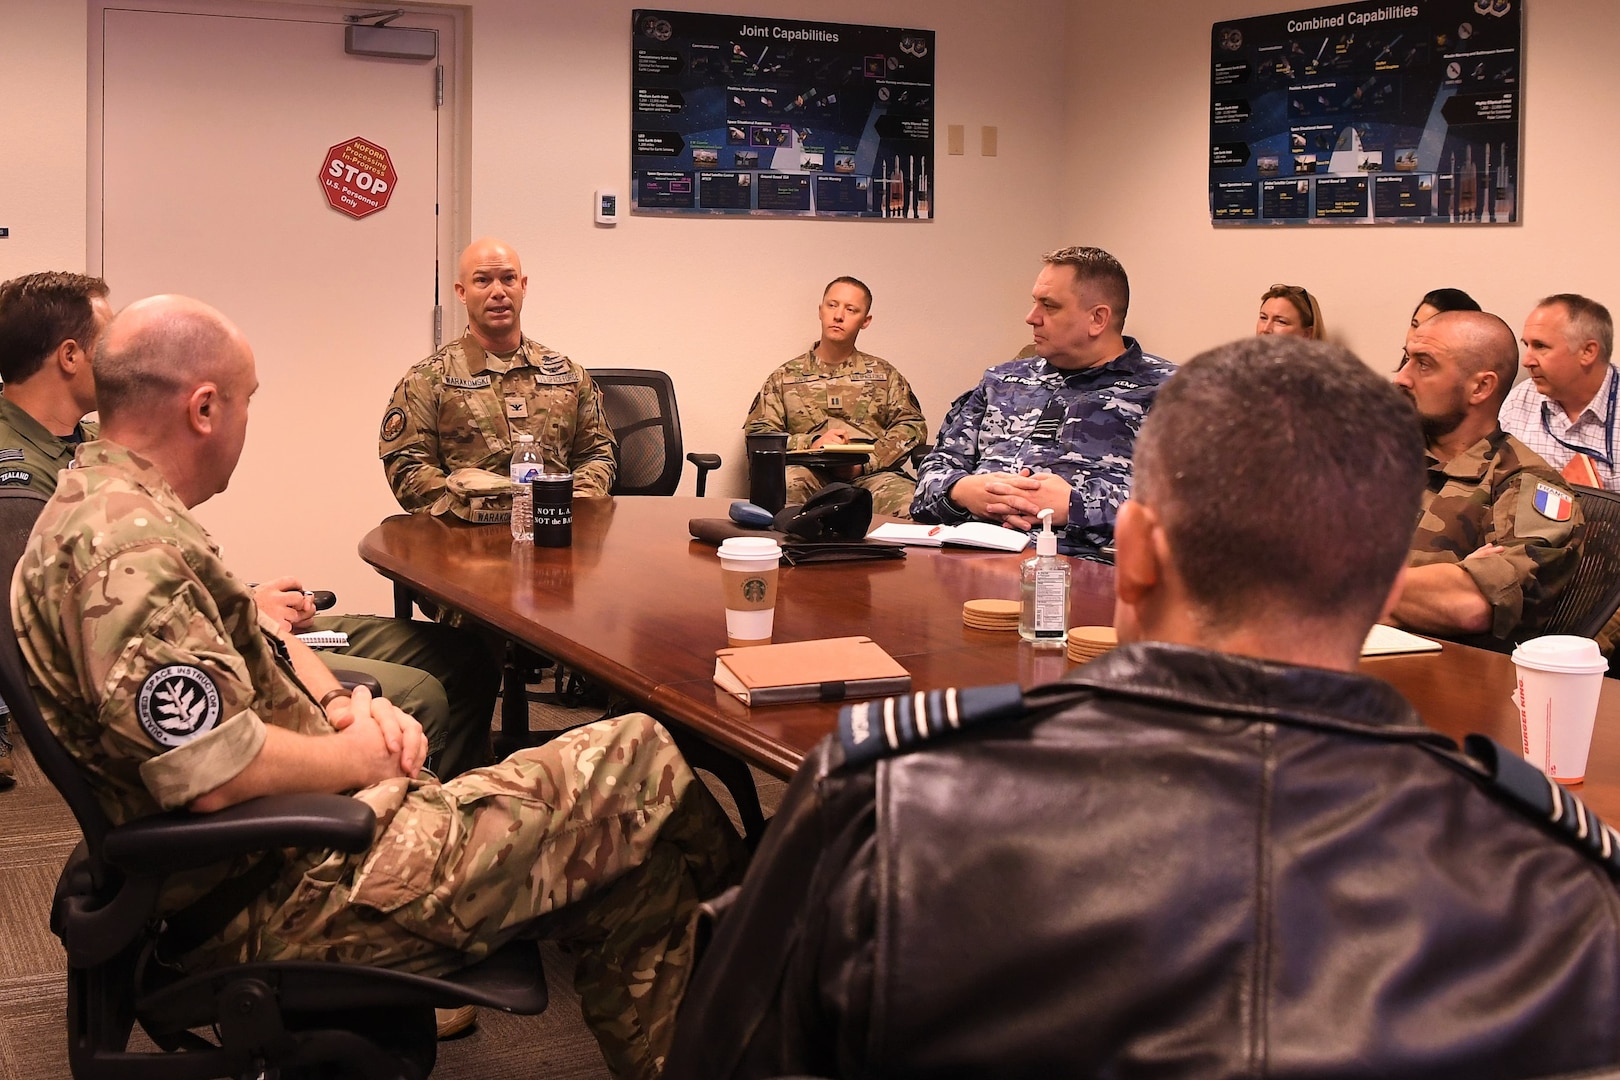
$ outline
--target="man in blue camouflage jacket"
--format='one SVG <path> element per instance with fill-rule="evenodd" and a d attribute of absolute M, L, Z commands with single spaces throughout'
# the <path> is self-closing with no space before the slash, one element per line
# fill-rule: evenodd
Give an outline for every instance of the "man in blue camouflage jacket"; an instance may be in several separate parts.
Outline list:
<path fill-rule="evenodd" d="M 1039 510 L 1050 508 L 1061 552 L 1098 558 L 1111 545 L 1116 511 L 1129 495 L 1132 452 L 1137 433 L 1157 389 L 1175 370 L 1167 360 L 1144 352 L 1136 340 L 1122 335 L 1129 299 L 1128 279 L 1120 263 L 1107 252 L 1091 247 L 1068 247 L 1048 254 L 1032 293 L 1035 302 L 1028 317 L 1040 355 L 990 368 L 977 387 L 957 399 L 943 422 L 936 446 L 921 466 L 912 515 L 917 521 L 954 524 L 977 519 L 1027 531 L 1037 525 Z"/>

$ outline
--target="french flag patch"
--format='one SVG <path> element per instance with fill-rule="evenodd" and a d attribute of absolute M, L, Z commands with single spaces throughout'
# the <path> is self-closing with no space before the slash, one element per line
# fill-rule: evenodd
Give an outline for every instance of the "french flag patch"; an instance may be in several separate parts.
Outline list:
<path fill-rule="evenodd" d="M 1570 519 L 1573 507 L 1573 498 L 1570 494 L 1545 483 L 1538 483 L 1534 498 L 1534 505 L 1537 511 L 1550 520 L 1562 522 Z"/>

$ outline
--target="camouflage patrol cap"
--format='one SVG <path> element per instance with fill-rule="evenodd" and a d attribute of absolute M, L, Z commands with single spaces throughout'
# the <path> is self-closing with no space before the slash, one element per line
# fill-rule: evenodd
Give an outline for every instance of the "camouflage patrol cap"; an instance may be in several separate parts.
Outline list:
<path fill-rule="evenodd" d="M 508 477 L 485 470 L 465 467 L 450 473 L 446 481 L 446 490 L 432 505 L 429 512 L 436 517 L 448 515 L 473 523 L 502 523 L 510 521 L 512 484 Z"/>

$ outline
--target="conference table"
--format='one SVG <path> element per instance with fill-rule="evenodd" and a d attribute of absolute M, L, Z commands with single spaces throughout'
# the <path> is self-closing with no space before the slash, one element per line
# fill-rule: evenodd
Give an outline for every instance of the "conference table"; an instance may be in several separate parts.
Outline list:
<path fill-rule="evenodd" d="M 420 597 L 459 611 L 511 639 L 601 681 L 636 706 L 771 774 L 788 778 L 815 744 L 836 727 L 837 704 L 812 703 L 749 708 L 712 683 L 716 651 L 727 646 L 716 550 L 689 537 L 690 518 L 725 518 L 729 499 L 619 496 L 575 500 L 572 547 L 550 548 L 513 545 L 507 525 L 472 525 L 422 514 L 388 517 L 362 539 L 360 557 L 396 584 L 396 595 Z M 1060 678 L 1071 668 L 1062 649 L 1038 649 L 1012 633 L 971 629 L 962 624 L 962 603 L 973 598 L 1017 599 L 1020 554 L 912 547 L 901 560 L 783 566 L 779 581 L 774 641 L 869 635 L 911 673 L 915 690 L 1016 682 L 1026 688 Z M 1361 670 L 1395 685 L 1433 728 L 1456 738 L 1479 731 L 1512 748 L 1519 744 L 1514 668 L 1508 656 L 1446 642 L 1440 652 L 1364 659 Z M 1603 818 L 1620 822 L 1620 682 L 1605 678 L 1586 781 L 1574 788 Z M 1113 569 L 1105 564 L 1074 558 L 1070 625 L 1110 625 L 1113 617 Z"/>

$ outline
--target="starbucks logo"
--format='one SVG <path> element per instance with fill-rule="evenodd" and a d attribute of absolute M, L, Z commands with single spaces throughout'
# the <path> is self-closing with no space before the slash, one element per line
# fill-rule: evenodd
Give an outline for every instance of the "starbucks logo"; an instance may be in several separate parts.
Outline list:
<path fill-rule="evenodd" d="M 748 601 L 757 603 L 763 601 L 766 595 L 766 582 L 761 578 L 750 578 L 743 583 L 743 595 Z"/>

